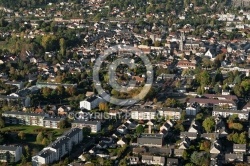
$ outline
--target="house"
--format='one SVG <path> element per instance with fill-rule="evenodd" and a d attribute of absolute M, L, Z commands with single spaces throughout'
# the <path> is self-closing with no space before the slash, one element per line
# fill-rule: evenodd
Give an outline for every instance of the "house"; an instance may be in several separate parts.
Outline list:
<path fill-rule="evenodd" d="M 15 163 L 21 160 L 22 154 L 22 147 L 18 146 L 10 146 L 0 145 L 0 161 L 2 162 L 11 163 Z"/>
<path fill-rule="evenodd" d="M 203 133 L 202 135 L 201 133 L 201 138 L 203 138 L 209 140 L 213 140 L 219 137 L 219 134 L 217 133 Z"/>
<path fill-rule="evenodd" d="M 97 96 L 92 96 L 90 97 L 85 100 L 80 102 L 80 109 L 84 109 L 91 110 L 99 106 L 99 103 L 103 101 L 103 99 L 101 97 Z"/>
<path fill-rule="evenodd" d="M 211 143 L 210 149 L 210 153 L 213 154 L 220 154 L 222 149 L 220 148 L 222 148 L 219 141 L 215 140 L 215 141 Z"/>
<path fill-rule="evenodd" d="M 205 54 L 205 56 L 211 59 L 212 60 L 215 58 L 216 54 L 214 50 L 213 49 L 209 49 Z"/>
<path fill-rule="evenodd" d="M 44 126 L 43 121 L 44 117 L 48 117 L 48 115 L 43 113 L 41 114 L 32 113 L 20 112 L 13 112 L 7 111 L 3 113 L 2 112 L 2 117 L 3 117 L 6 124 L 18 124 L 23 125 L 40 126 Z"/>
<path fill-rule="evenodd" d="M 165 164 L 165 157 L 158 156 L 146 155 L 142 155 L 142 157 L 141 161 L 143 164 L 152 165 L 159 165 L 164 166 Z"/>
<path fill-rule="evenodd" d="M 129 157 L 128 160 L 128 164 L 131 165 L 138 165 L 140 163 L 140 159 L 137 157 L 131 156 L 133 157 Z"/>
<path fill-rule="evenodd" d="M 246 153 L 246 144 L 234 144 L 233 147 L 233 152 L 236 153 Z"/>
<path fill-rule="evenodd" d="M 32 165 L 35 166 L 40 166 L 46 164 L 51 164 L 54 162 L 61 160 L 61 158 L 68 154 L 72 151 L 73 146 L 78 144 L 83 140 L 83 136 L 82 129 L 76 128 L 72 128 L 60 137 L 59 137 L 53 142 L 51 144 L 44 148 L 36 155 L 32 157 Z"/>
<path fill-rule="evenodd" d="M 187 136 L 183 138 L 182 138 L 180 143 L 178 144 L 179 148 L 180 149 L 184 149 L 182 150 L 187 149 L 188 149 L 190 145 L 191 141 Z"/>
<path fill-rule="evenodd" d="M 159 134 L 141 134 L 137 139 L 137 144 L 140 146 L 157 147 L 162 147 L 163 145 L 163 135 Z"/>
<path fill-rule="evenodd" d="M 174 156 L 178 157 L 182 157 L 183 155 L 184 149 L 174 149 Z"/>
<path fill-rule="evenodd" d="M 180 138 L 184 138 L 187 137 L 191 140 L 193 140 L 197 138 L 197 135 L 198 133 L 182 132 L 180 134 Z"/>
<path fill-rule="evenodd" d="M 43 120 L 43 127 L 48 128 L 60 129 L 59 128 L 59 123 L 64 119 L 58 118 L 45 117 Z"/>
<path fill-rule="evenodd" d="M 189 133 L 197 133 L 197 135 L 200 131 L 200 127 L 201 125 L 198 121 L 194 120 L 191 122 L 191 124 L 188 130 Z"/>
<path fill-rule="evenodd" d="M 196 67 L 196 61 L 191 61 L 191 62 L 187 60 L 181 60 L 177 63 L 177 67 L 183 69 L 195 69 Z"/>
<path fill-rule="evenodd" d="M 117 141 L 117 145 L 124 146 L 127 144 L 127 141 L 124 137 L 122 138 L 121 139 Z"/>
<path fill-rule="evenodd" d="M 158 109 L 158 112 L 161 117 L 164 117 L 168 119 L 178 120 L 180 119 L 182 110 L 179 108 L 172 108 L 168 107 L 165 107 Z"/>
<path fill-rule="evenodd" d="M 233 154 L 235 153 L 226 153 L 225 156 L 225 162 L 229 163 L 230 162 L 243 162 L 243 154 L 241 153 Z"/>
<path fill-rule="evenodd" d="M 101 129 L 101 122 L 99 121 L 91 121 L 79 120 L 75 120 L 70 124 L 72 124 L 72 128 L 80 128 L 82 129 L 83 127 L 87 127 L 91 128 L 91 132 L 94 133 L 96 133 L 100 131 Z"/>
<path fill-rule="evenodd" d="M 137 154 L 147 153 L 146 152 L 146 148 L 144 147 L 135 147 L 134 149 L 133 147 L 132 153 L 136 155 Z"/>
<path fill-rule="evenodd" d="M 140 120 L 150 120 L 155 119 L 155 118 L 157 114 L 156 110 L 148 108 L 137 108 L 139 109 L 135 109 L 131 110 L 131 119 Z"/>
<path fill-rule="evenodd" d="M 71 109 L 71 108 L 66 106 L 62 106 L 58 108 L 58 115 L 67 115 Z"/>
<path fill-rule="evenodd" d="M 167 158 L 166 166 L 179 166 L 179 160 L 176 158 Z"/>
<path fill-rule="evenodd" d="M 24 87 L 24 83 L 22 82 L 10 81 L 6 81 L 8 82 L 4 82 L 6 83 L 4 84 L 11 85 L 18 87 L 18 89 L 23 89 Z"/>

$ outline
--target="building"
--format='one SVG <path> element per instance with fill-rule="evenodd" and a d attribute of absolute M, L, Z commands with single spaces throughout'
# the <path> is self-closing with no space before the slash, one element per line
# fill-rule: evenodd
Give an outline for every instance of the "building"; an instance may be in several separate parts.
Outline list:
<path fill-rule="evenodd" d="M 161 134 L 141 134 L 137 139 L 137 144 L 141 146 L 156 147 L 162 147 L 163 145 L 163 139 L 165 137 Z"/>
<path fill-rule="evenodd" d="M 48 128 L 52 128 L 59 129 L 59 123 L 64 119 L 60 118 L 55 118 L 45 117 L 43 120 L 43 127 Z"/>
<path fill-rule="evenodd" d="M 225 118 L 227 117 L 235 114 L 238 115 L 239 120 L 240 119 L 248 120 L 249 112 L 237 110 L 221 109 L 214 109 L 212 113 L 213 116 L 217 116 L 219 115 Z"/>
<path fill-rule="evenodd" d="M 78 120 L 74 120 L 72 123 L 72 128 L 77 128 L 75 127 L 83 129 L 81 128 L 85 127 L 89 127 L 91 128 L 91 132 L 94 133 L 96 133 L 100 131 L 101 129 L 101 122 L 99 121 L 92 121 Z"/>
<path fill-rule="evenodd" d="M 80 102 L 80 109 L 84 109 L 91 110 L 99 106 L 99 103 L 102 102 L 102 98 L 98 96 L 92 96 L 90 97 L 85 100 Z"/>
<path fill-rule="evenodd" d="M 233 152 L 236 153 L 246 153 L 247 149 L 246 151 L 246 144 L 234 144 L 233 147 Z"/>
<path fill-rule="evenodd" d="M 155 119 L 156 115 L 157 115 L 157 111 L 153 109 L 147 108 L 140 108 L 136 109 L 133 109 L 131 112 L 131 119 L 142 120 L 150 120 Z"/>
<path fill-rule="evenodd" d="M 162 108 L 158 109 L 158 112 L 161 117 L 164 117 L 168 119 L 178 120 L 180 119 L 182 110 L 179 108 L 173 108 L 165 107 L 167 108 Z"/>
<path fill-rule="evenodd" d="M 22 152 L 22 147 L 18 146 L 6 146 L 0 145 L 0 161 L 3 162 L 11 163 L 15 163 L 21 160 Z"/>
<path fill-rule="evenodd" d="M 82 129 L 76 128 L 72 128 L 62 136 L 56 139 L 56 140 L 46 147 L 35 156 L 32 157 L 32 165 L 35 166 L 40 166 L 46 164 L 50 164 L 57 161 L 61 160 L 61 158 L 68 154 L 72 151 L 73 146 L 78 144 L 83 140 L 83 136 Z"/>
<path fill-rule="evenodd" d="M 6 124 L 16 124 L 25 125 L 40 126 L 44 126 L 43 121 L 44 117 L 48 117 L 48 115 L 43 113 L 39 114 L 35 113 L 17 112 L 12 112 L 9 111 L 2 113 L 2 117 L 3 117 Z"/>
<path fill-rule="evenodd" d="M 71 87 L 75 87 L 78 85 L 76 84 L 67 84 L 53 83 L 41 82 L 37 82 L 36 85 L 39 89 L 47 87 L 48 88 L 55 89 L 59 86 L 62 86 L 67 89 L 67 88 Z"/>
<path fill-rule="evenodd" d="M 143 164 L 150 165 L 157 165 L 164 166 L 165 164 L 165 157 L 158 156 L 146 155 L 142 155 L 142 157 L 141 161 Z"/>

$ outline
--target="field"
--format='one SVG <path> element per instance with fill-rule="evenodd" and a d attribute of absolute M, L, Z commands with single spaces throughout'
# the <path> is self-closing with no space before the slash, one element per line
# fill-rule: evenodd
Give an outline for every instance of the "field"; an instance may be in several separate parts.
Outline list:
<path fill-rule="evenodd" d="M 0 132 L 8 133 L 7 136 L 6 140 L 6 144 L 17 144 L 28 145 L 29 147 L 36 148 L 36 150 L 40 150 L 45 146 L 41 144 L 36 142 L 36 138 L 37 134 L 41 131 L 43 131 L 47 136 L 52 135 L 52 140 L 54 140 L 58 137 L 62 135 L 67 129 L 49 129 L 38 126 L 34 126 L 16 125 L 8 125 L 1 129 L 0 128 Z M 25 132 L 25 137 L 22 141 L 18 136 L 18 133 L 22 131 L 24 134 Z"/>

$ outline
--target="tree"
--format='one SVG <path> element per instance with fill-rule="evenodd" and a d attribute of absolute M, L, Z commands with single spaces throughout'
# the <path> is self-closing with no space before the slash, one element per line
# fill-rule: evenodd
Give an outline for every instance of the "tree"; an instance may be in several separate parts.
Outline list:
<path fill-rule="evenodd" d="M 62 129 L 70 127 L 70 124 L 67 119 L 63 119 L 65 120 L 61 120 L 58 124 L 58 126 L 61 130 Z"/>
<path fill-rule="evenodd" d="M 2 117 L 0 117 L 0 128 L 4 128 L 5 127 L 5 123 Z"/>
<path fill-rule="evenodd" d="M 18 137 L 22 140 L 24 140 L 26 137 L 24 132 L 22 131 L 21 130 L 18 134 Z"/>
<path fill-rule="evenodd" d="M 200 152 L 194 151 L 191 156 L 190 158 L 191 162 L 199 166 L 205 165 L 209 165 L 210 158 L 209 153 L 202 151 L 204 152 Z"/>
<path fill-rule="evenodd" d="M 208 152 L 210 151 L 210 141 L 206 140 L 200 143 L 200 150 Z"/>
<path fill-rule="evenodd" d="M 64 38 L 61 38 L 59 41 L 60 49 L 60 53 L 63 57 L 65 55 L 66 51 L 66 42 Z"/>
<path fill-rule="evenodd" d="M 89 127 L 83 127 L 82 132 L 83 130 L 83 135 L 84 137 L 89 136 L 91 132 L 91 128 Z"/>
<path fill-rule="evenodd" d="M 37 143 L 42 143 L 44 137 L 44 133 L 43 132 L 39 132 L 36 138 Z"/>
<path fill-rule="evenodd" d="M 42 141 L 42 144 L 46 146 L 50 143 L 49 139 L 46 137 L 44 137 Z"/>
<path fill-rule="evenodd" d="M 109 131 L 113 130 L 114 126 L 113 125 L 109 125 L 108 128 Z"/>
<path fill-rule="evenodd" d="M 203 120 L 204 116 L 203 113 L 199 113 L 197 114 L 195 119 L 198 120 Z"/>
<path fill-rule="evenodd" d="M 189 159 L 189 155 L 186 150 L 184 150 L 182 156 L 184 160 L 188 160 Z"/>
<path fill-rule="evenodd" d="M 44 48 L 46 51 L 51 51 L 56 50 L 57 47 L 58 49 L 58 41 L 56 37 L 57 36 L 51 35 L 44 35 L 42 38 L 41 44 Z"/>
<path fill-rule="evenodd" d="M 206 131 L 206 132 L 210 133 L 213 129 L 215 126 L 215 120 L 211 117 L 206 118 L 203 122 L 202 125 L 205 129 Z"/>
<path fill-rule="evenodd" d="M 136 127 L 136 133 L 139 134 L 143 133 L 144 131 L 144 127 L 141 125 L 140 125 Z"/>

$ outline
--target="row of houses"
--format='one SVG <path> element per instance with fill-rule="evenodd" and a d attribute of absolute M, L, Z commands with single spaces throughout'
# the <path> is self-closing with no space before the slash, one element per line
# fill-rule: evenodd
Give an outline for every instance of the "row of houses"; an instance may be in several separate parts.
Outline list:
<path fill-rule="evenodd" d="M 65 155 L 69 154 L 73 149 L 74 146 L 77 145 L 82 142 L 83 138 L 83 136 L 82 129 L 78 128 L 73 128 L 60 137 L 59 136 L 56 140 L 46 147 L 35 156 L 32 157 L 32 165 L 35 166 L 40 166 L 46 164 L 51 164 L 62 159 Z"/>

